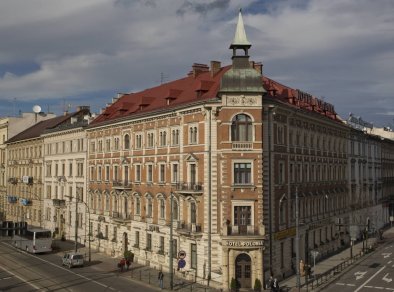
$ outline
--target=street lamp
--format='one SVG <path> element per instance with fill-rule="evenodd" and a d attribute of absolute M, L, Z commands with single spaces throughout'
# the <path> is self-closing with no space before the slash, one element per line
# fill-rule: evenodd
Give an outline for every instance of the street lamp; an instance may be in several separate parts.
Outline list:
<path fill-rule="evenodd" d="M 173 194 L 171 190 L 170 195 L 170 229 L 169 254 L 169 261 L 170 279 L 170 289 L 173 290 L 173 276 L 174 278 L 173 271 Z"/>
<path fill-rule="evenodd" d="M 299 202 L 298 191 L 298 187 L 296 187 L 296 205 L 295 209 L 296 215 L 296 272 L 297 276 L 296 281 L 296 286 L 298 289 L 299 292 L 300 290 L 301 283 L 300 280 L 300 268 L 299 264 L 300 264 L 299 245 L 299 238 L 300 240 L 299 233 Z"/>
<path fill-rule="evenodd" d="M 273 105 L 269 105 L 267 109 L 268 119 L 268 173 L 268 201 L 269 209 L 268 207 L 269 217 L 268 215 L 269 223 L 269 261 L 270 275 L 272 275 L 272 264 L 273 260 L 272 245 L 273 238 L 272 233 L 272 211 L 271 184 L 271 152 L 271 125 L 272 113 L 273 111 L 276 107 Z"/>

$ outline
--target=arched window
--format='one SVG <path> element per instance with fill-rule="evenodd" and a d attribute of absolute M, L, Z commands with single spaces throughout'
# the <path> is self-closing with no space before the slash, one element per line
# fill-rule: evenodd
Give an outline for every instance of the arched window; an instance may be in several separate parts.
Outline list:
<path fill-rule="evenodd" d="M 147 217 L 152 218 L 153 216 L 153 205 L 152 200 L 151 198 L 147 198 Z"/>
<path fill-rule="evenodd" d="M 231 130 L 231 140 L 234 141 L 252 141 L 252 121 L 250 117 L 244 114 L 238 114 L 232 119 Z"/>
<path fill-rule="evenodd" d="M 130 137 L 127 133 L 124 137 L 124 149 L 130 149 Z"/>
<path fill-rule="evenodd" d="M 160 207 L 160 214 L 159 214 L 161 219 L 164 219 L 165 217 L 165 201 L 164 199 L 160 199 L 159 201 Z"/>
<path fill-rule="evenodd" d="M 105 208 L 106 211 L 109 211 L 110 209 L 110 199 L 109 195 L 106 195 Z"/>
<path fill-rule="evenodd" d="M 141 205 L 140 198 L 138 197 L 136 197 L 136 202 L 135 200 L 136 204 L 135 211 L 136 215 L 140 215 L 141 213 L 140 214 L 141 209 Z"/>
<path fill-rule="evenodd" d="M 176 202 L 173 198 L 172 212 L 173 220 L 178 220 L 178 205 L 177 200 Z"/>
<path fill-rule="evenodd" d="M 194 223 L 195 225 L 196 221 L 196 204 L 195 202 L 191 202 L 190 205 L 190 223 Z"/>

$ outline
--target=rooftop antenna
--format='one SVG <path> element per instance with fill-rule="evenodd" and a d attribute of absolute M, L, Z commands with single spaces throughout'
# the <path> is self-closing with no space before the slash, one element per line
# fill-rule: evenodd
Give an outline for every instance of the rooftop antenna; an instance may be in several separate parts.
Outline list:
<path fill-rule="evenodd" d="M 167 80 L 168 76 L 163 72 L 161 72 L 160 75 L 160 84 L 162 84 Z"/>
<path fill-rule="evenodd" d="M 16 99 L 14 96 L 13 101 L 13 116 L 17 117 L 16 116 Z"/>
<path fill-rule="evenodd" d="M 38 105 L 34 105 L 32 109 L 35 114 L 35 123 L 37 123 L 37 117 L 38 115 L 41 111 L 41 107 Z"/>

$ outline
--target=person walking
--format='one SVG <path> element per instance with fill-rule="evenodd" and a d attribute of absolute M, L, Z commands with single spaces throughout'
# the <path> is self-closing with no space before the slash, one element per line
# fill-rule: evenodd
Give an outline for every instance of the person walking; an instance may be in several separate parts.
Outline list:
<path fill-rule="evenodd" d="M 272 284 L 272 286 L 271 291 L 275 292 L 279 292 L 280 290 L 278 282 L 279 281 L 275 278 Z"/>
<path fill-rule="evenodd" d="M 128 271 L 129 269 L 129 268 L 131 264 L 131 263 L 129 259 L 126 259 L 126 267 Z"/>
<path fill-rule="evenodd" d="M 163 288 L 163 281 L 164 275 L 162 271 L 160 270 L 158 274 L 159 285 L 162 290 Z"/>

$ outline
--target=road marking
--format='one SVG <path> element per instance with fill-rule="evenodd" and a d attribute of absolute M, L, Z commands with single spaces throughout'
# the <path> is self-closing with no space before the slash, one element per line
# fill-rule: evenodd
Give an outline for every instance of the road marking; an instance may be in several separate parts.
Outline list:
<path fill-rule="evenodd" d="M 13 278 L 9 276 L 10 277 L 4 277 L 0 279 L 1 280 L 7 280 Z"/>
<path fill-rule="evenodd" d="M 385 269 L 386 266 L 384 266 L 380 269 L 366 281 L 358 288 L 353 292 L 357 292 L 359 291 L 375 277 L 384 269 Z"/>
<path fill-rule="evenodd" d="M 356 280 L 359 280 L 363 278 L 367 272 L 367 271 L 364 272 L 358 271 L 357 272 L 353 274 L 356 276 Z"/>
<path fill-rule="evenodd" d="M 393 279 L 386 277 L 390 274 L 388 273 L 381 279 L 384 281 L 388 283 L 390 283 L 392 280 Z"/>
<path fill-rule="evenodd" d="M 49 261 L 43 259 L 39 257 L 26 252 L 22 250 L 19 251 L 29 256 L 35 258 L 53 266 L 64 270 L 77 276 L 85 279 L 106 288 L 111 288 L 110 286 L 103 284 L 93 279 L 76 273 L 68 269 L 61 266 L 55 264 Z M 6 245 L 12 248 L 14 248 L 14 246 L 10 244 L 2 242 L 2 244 Z M 19 278 L 18 276 L 8 271 L 6 271 L 13 275 Z M 37 290 L 41 289 L 37 287 L 32 284 L 30 285 L 34 286 Z"/>
<path fill-rule="evenodd" d="M 7 272 L 8 273 L 19 279 L 23 282 L 38 290 L 39 290 L 41 289 L 42 288 L 35 285 L 34 284 L 29 282 L 28 280 L 21 277 L 15 274 L 9 270 L 8 270 L 5 268 L 1 266 L 0 267 L 0 268 Z"/>
<path fill-rule="evenodd" d="M 353 287 L 357 285 L 353 284 L 341 283 L 336 283 L 337 285 L 344 286 L 348 286 Z"/>
<path fill-rule="evenodd" d="M 393 261 L 389 261 L 388 264 L 391 264 L 392 262 Z"/>
<path fill-rule="evenodd" d="M 392 253 L 382 253 L 381 255 L 385 258 L 386 258 L 390 257 Z"/>

